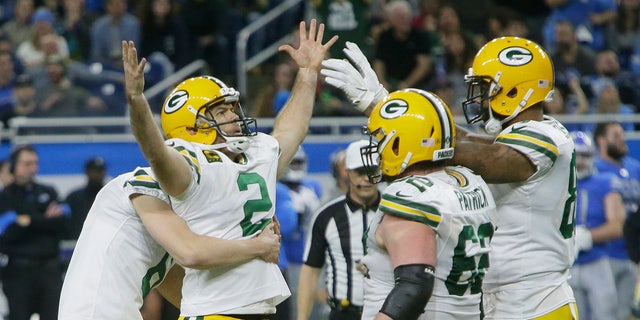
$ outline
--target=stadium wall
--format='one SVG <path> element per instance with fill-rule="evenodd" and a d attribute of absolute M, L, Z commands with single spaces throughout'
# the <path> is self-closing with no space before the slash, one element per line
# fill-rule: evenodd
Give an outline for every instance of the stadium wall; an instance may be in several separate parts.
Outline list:
<path fill-rule="evenodd" d="M 84 184 L 84 163 L 86 159 L 95 156 L 103 156 L 107 164 L 108 176 L 113 177 L 131 170 L 137 166 L 146 166 L 147 162 L 144 158 L 135 142 L 107 142 L 103 143 L 39 143 L 33 144 L 40 157 L 40 164 L 39 179 L 43 182 L 53 184 L 63 197 L 71 190 Z M 324 142 L 320 143 L 308 142 L 302 144 L 308 157 L 308 169 L 311 176 L 319 180 L 327 191 L 334 183 L 330 173 L 330 158 L 332 153 L 346 147 L 350 141 L 345 142 Z M 640 160 L 640 139 L 628 139 L 630 155 Z M 0 158 L 7 158 L 12 146 L 8 144 L 2 144 L 0 148 Z"/>

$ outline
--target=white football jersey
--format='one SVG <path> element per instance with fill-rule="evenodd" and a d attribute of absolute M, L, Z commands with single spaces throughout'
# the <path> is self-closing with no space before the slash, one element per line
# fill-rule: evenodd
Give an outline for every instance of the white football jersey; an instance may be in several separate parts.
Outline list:
<path fill-rule="evenodd" d="M 572 294 L 568 294 L 559 301 L 554 301 L 554 306 L 541 304 L 543 300 L 556 288 L 567 281 L 574 258 L 575 195 L 576 187 L 574 148 L 573 142 L 565 128 L 553 118 L 545 117 L 543 121 L 522 121 L 505 128 L 496 138 L 495 143 L 504 144 L 527 156 L 537 169 L 536 173 L 525 182 L 490 185 L 498 207 L 497 231 L 492 242 L 493 251 L 490 257 L 490 270 L 485 278 L 484 285 L 485 292 L 490 293 L 505 291 L 510 292 L 504 295 L 508 301 L 497 306 L 486 305 L 485 309 L 490 317 L 514 319 L 530 318 L 552 310 L 573 300 Z"/>
<path fill-rule="evenodd" d="M 230 240 L 251 238 L 273 220 L 275 206 L 275 191 L 279 148 L 277 140 L 268 135 L 260 133 L 251 140 L 251 146 L 248 151 L 241 155 L 242 159 L 239 163 L 234 162 L 221 152 L 209 150 L 203 150 L 201 146 L 178 139 L 171 139 L 166 142 L 182 153 L 192 166 L 192 182 L 186 191 L 180 196 L 171 198 L 174 210 L 182 215 L 192 230 L 196 233 Z M 275 306 L 291 294 L 277 264 L 266 262 L 260 259 L 255 259 L 243 264 L 212 270 L 197 270 L 186 268 L 182 291 L 181 316 L 196 316 L 226 313 L 243 313 L 238 311 L 253 310 L 246 313 L 264 313 L 275 312 Z M 246 307 L 257 306 L 252 309 Z"/>
<path fill-rule="evenodd" d="M 59 307 L 59 319 L 142 319 L 139 310 L 146 294 L 163 280 L 167 272 L 173 265 L 173 260 L 161 246 L 155 242 L 140 220 L 129 198 L 133 194 L 143 194 L 153 196 L 169 203 L 169 197 L 161 191 L 158 184 L 151 175 L 149 168 L 138 168 L 134 171 L 119 176 L 107 183 L 98 194 L 88 214 L 76 245 L 64 280 Z"/>
<path fill-rule="evenodd" d="M 368 276 L 365 280 L 365 298 L 363 319 L 373 319 L 381 308 L 387 296 L 394 286 L 393 268 L 388 253 L 377 245 L 374 236 L 383 215 L 388 214 L 427 224 L 436 231 L 437 254 L 436 279 L 432 295 L 420 319 L 479 319 L 480 311 L 482 279 L 487 270 L 496 213 L 496 205 L 489 188 L 483 180 L 468 169 L 458 166 L 421 176 L 410 176 L 392 182 L 384 191 L 378 211 L 372 220 L 367 237 L 367 252 L 363 260 L 368 269 Z"/>

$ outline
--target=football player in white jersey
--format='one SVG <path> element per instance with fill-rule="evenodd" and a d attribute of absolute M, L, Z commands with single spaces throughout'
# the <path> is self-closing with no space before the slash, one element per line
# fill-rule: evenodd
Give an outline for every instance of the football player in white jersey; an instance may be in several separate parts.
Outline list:
<path fill-rule="evenodd" d="M 554 119 L 543 114 L 541 103 L 552 98 L 554 75 L 552 62 L 543 48 L 530 40 L 514 37 L 501 37 L 489 42 L 479 50 L 465 79 L 468 83 L 468 99 L 462 104 L 468 123 L 484 122 L 484 129 L 489 135 L 471 134 L 462 128 L 458 131 L 455 155 L 451 162 L 470 168 L 491 184 L 498 209 L 497 231 L 494 235 L 490 271 L 484 281 L 483 292 L 485 319 L 577 319 L 577 310 L 572 290 L 568 284 L 569 270 L 573 263 L 576 189 L 575 163 L 573 142 L 564 126 Z M 329 59 L 324 62 L 322 72 L 328 83 L 343 90 L 360 111 L 369 114 L 374 103 L 382 99 L 386 94 L 366 58 L 355 44 L 347 43 L 345 52 L 357 69 L 345 60 Z"/>
<path fill-rule="evenodd" d="M 228 239 L 246 239 L 267 226 L 274 218 L 274 200 L 277 177 L 282 174 L 306 135 L 313 107 L 320 65 L 330 46 L 337 40 L 336 35 L 323 45 L 324 25 L 312 20 L 308 32 L 304 21 L 300 23 L 299 47 L 295 49 L 289 45 L 280 46 L 280 50 L 288 53 L 299 68 L 291 96 L 277 118 L 271 135 L 256 132 L 254 119 L 246 118 L 238 101 L 239 92 L 213 77 L 203 76 L 187 79 L 176 87 L 167 97 L 162 110 L 162 128 L 167 138 L 166 144 L 160 131 L 156 125 L 147 101 L 143 94 L 145 58 L 138 62 L 137 52 L 132 42 L 123 42 L 126 93 L 129 104 L 132 130 L 161 187 L 169 196 L 174 210 L 184 216 L 189 226 L 197 233 Z M 275 312 L 276 305 L 288 297 L 290 292 L 277 265 L 259 260 L 253 260 L 247 263 L 211 270 L 197 270 L 186 268 L 182 291 L 181 318 L 200 317 L 207 319 L 263 319 Z"/>
<path fill-rule="evenodd" d="M 446 161 L 454 156 L 455 128 L 449 108 L 441 99 L 432 93 L 416 89 L 407 89 L 392 93 L 378 103 L 371 113 L 367 126 L 371 139 L 369 146 L 360 149 L 365 163 L 374 165 L 379 158 L 380 173 L 369 174 L 372 182 L 386 181 L 390 183 L 384 191 L 378 211 L 372 219 L 367 235 L 367 247 L 363 262 L 366 267 L 363 319 L 392 319 L 401 320 L 422 319 L 473 320 L 480 319 L 481 291 L 483 278 L 489 266 L 489 254 L 496 215 L 496 205 L 488 185 L 469 169 L 459 166 L 445 166 Z"/>
<path fill-rule="evenodd" d="M 168 300 L 178 306 L 180 301 L 181 271 L 174 267 L 174 263 L 193 268 L 210 268 L 248 261 L 255 258 L 263 258 L 269 261 L 277 261 L 279 249 L 279 236 L 271 232 L 263 232 L 260 236 L 247 240 L 223 240 L 198 235 L 190 231 L 185 222 L 171 210 L 168 196 L 161 190 L 148 168 L 136 168 L 135 170 L 117 177 L 105 185 L 98 194 L 89 212 L 73 253 L 64 281 L 59 307 L 59 319 L 142 319 L 139 309 L 150 290 L 162 283 L 158 288 Z"/>

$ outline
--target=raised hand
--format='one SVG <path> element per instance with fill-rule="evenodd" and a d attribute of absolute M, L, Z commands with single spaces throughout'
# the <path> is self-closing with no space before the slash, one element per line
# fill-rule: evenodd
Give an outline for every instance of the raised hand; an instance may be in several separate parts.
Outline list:
<path fill-rule="evenodd" d="M 144 69 L 147 61 L 144 57 L 138 63 L 138 57 L 137 50 L 133 41 L 122 41 L 122 49 L 123 65 L 125 81 L 125 91 L 127 99 L 142 95 L 145 83 L 144 80 Z"/>
<path fill-rule="evenodd" d="M 297 64 L 301 68 L 309 68 L 319 72 L 322 60 L 325 58 L 329 49 L 337 40 L 339 36 L 333 36 L 326 44 L 322 44 L 325 26 L 321 23 L 317 28 L 317 21 L 313 18 L 310 23 L 308 34 L 307 35 L 306 24 L 304 21 L 300 22 L 299 29 L 300 38 L 299 42 L 300 44 L 298 49 L 294 49 L 291 45 L 286 44 L 279 47 L 279 50 L 287 52 Z"/>
<path fill-rule="evenodd" d="M 380 83 L 376 75 L 365 56 L 356 44 L 351 42 L 346 42 L 346 48 L 343 50 L 351 62 L 347 60 L 333 59 L 328 59 L 322 62 L 323 69 L 321 70 L 321 74 L 326 77 L 325 82 L 343 91 L 355 106 L 359 110 L 365 112 L 370 105 L 379 102 L 389 93 Z"/>

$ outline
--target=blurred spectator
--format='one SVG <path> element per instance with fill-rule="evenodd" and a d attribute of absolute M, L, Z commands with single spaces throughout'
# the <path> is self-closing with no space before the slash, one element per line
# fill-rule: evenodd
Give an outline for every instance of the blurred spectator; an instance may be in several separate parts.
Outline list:
<path fill-rule="evenodd" d="M 623 69 L 629 70 L 631 67 L 631 56 L 635 48 L 637 41 L 640 37 L 640 0 L 620 0 L 618 6 L 618 11 L 617 16 L 613 24 L 613 30 L 609 34 L 609 48 L 616 52 L 620 59 L 620 64 Z"/>
<path fill-rule="evenodd" d="M 38 88 L 37 100 L 39 107 L 37 114 L 40 117 L 63 117 L 86 116 L 96 116 L 105 113 L 107 108 L 104 102 L 98 97 L 92 96 L 89 91 L 72 83 L 66 75 L 66 66 L 67 62 L 62 57 L 53 55 L 47 59 L 46 69 L 48 82 L 43 88 Z"/>
<path fill-rule="evenodd" d="M 96 20 L 92 26 L 91 31 L 91 47 L 90 62 L 100 62 L 105 67 L 113 70 L 121 68 L 122 50 L 121 44 L 123 40 L 133 41 L 140 44 L 141 34 L 141 27 L 138 18 L 127 11 L 128 8 L 126 0 L 105 0 L 105 14 Z"/>
<path fill-rule="evenodd" d="M 504 36 L 512 36 L 530 39 L 529 30 L 530 30 L 523 17 L 516 13 L 509 17 L 505 26 L 504 31 Z"/>
<path fill-rule="evenodd" d="M 621 185 L 617 177 L 611 173 L 598 173 L 594 166 L 595 148 L 590 137 L 583 132 L 571 132 L 575 147 L 577 182 L 575 246 L 576 250 L 576 260 L 570 270 L 571 276 L 569 283 L 573 290 L 580 317 L 587 320 L 610 319 L 616 312 L 618 306 L 616 294 L 616 285 L 609 260 L 607 248 L 609 241 L 622 237 L 622 229 L 626 214 L 620 190 Z"/>
<path fill-rule="evenodd" d="M 589 30 L 592 36 L 592 41 L 587 43 L 595 52 L 599 51 L 609 47 L 609 43 L 607 43 L 608 38 L 608 34 L 613 27 L 617 14 L 617 5 L 616 0 L 589 0 Z"/>
<path fill-rule="evenodd" d="M 585 44 L 596 51 L 604 49 L 606 45 L 605 43 L 607 27 L 615 18 L 617 7 L 614 0 L 545 0 L 551 11 L 544 27 L 543 35 L 545 48 L 552 51 L 558 43 L 555 39 L 559 36 L 555 31 L 557 23 L 561 21 L 567 21 L 573 26 L 576 31 L 576 37 L 578 41 Z"/>
<path fill-rule="evenodd" d="M 17 0 L 7 0 L 0 2 L 0 25 L 4 24 L 5 23 L 14 17 L 14 10 Z"/>
<path fill-rule="evenodd" d="M 450 38 L 457 35 L 462 34 L 469 37 L 469 38 L 473 38 L 471 34 L 462 27 L 460 17 L 455 8 L 451 5 L 444 5 L 440 6 L 437 26 L 438 42 L 443 45 L 451 41 Z"/>
<path fill-rule="evenodd" d="M 46 58 L 49 55 L 55 54 L 67 59 L 69 56 L 68 46 L 66 40 L 55 32 L 53 28 L 54 18 L 53 14 L 48 9 L 39 9 L 32 15 L 33 33 L 31 39 L 20 44 L 16 50 L 16 54 L 27 70 L 34 70 L 43 66 Z"/>
<path fill-rule="evenodd" d="M 12 19 L 2 25 L 2 31 L 11 41 L 13 47 L 16 48 L 22 43 L 29 40 L 31 38 L 33 29 L 31 19 L 35 9 L 34 0 L 17 0 L 14 9 L 14 15 Z"/>
<path fill-rule="evenodd" d="M 12 108 L 0 114 L 0 119 L 3 123 L 5 127 L 9 127 L 10 119 L 20 116 L 26 117 L 33 115 L 37 108 L 35 97 L 35 90 L 32 78 L 27 74 L 22 74 L 17 77 L 13 86 L 12 95 L 13 95 Z"/>
<path fill-rule="evenodd" d="M 514 17 L 524 23 L 528 31 L 528 35 L 526 38 L 538 43 L 543 43 L 542 32 L 545 21 L 549 15 L 551 9 L 546 5 L 545 0 L 530 0 L 524 1 L 502 0 L 493 0 L 493 4 L 497 7 L 507 8 L 515 12 L 513 15 L 507 15 L 509 22 L 504 25 L 506 26 L 510 23 L 516 23 L 509 17 Z"/>
<path fill-rule="evenodd" d="M 332 35 L 338 35 L 339 39 L 330 49 L 330 57 L 339 59 L 346 58 L 342 50 L 345 46 L 345 41 L 355 42 L 368 57 L 372 43 L 370 36 L 370 23 L 369 0 L 312 0 L 311 2 L 314 6 L 321 22 L 325 23 L 325 33 Z"/>
<path fill-rule="evenodd" d="M 15 74 L 21 74 L 24 72 L 24 68 L 22 64 L 15 54 L 15 51 L 13 46 L 11 42 L 7 36 L 0 34 L 0 52 L 8 52 L 11 54 L 13 65 L 13 69 Z"/>
<path fill-rule="evenodd" d="M 474 33 L 483 33 L 486 26 L 486 19 L 489 15 L 492 5 L 492 0 L 449 0 L 443 1 L 452 5 L 459 17 L 465 17 L 461 21 L 461 27 L 465 30 L 469 30 Z"/>
<path fill-rule="evenodd" d="M 66 40 L 68 45 L 71 59 L 76 61 L 85 62 L 89 61 L 91 46 L 91 28 L 98 16 L 85 9 L 85 0 L 63 0 L 64 14 L 62 24 L 63 28 L 62 35 Z"/>
<path fill-rule="evenodd" d="M 414 17 L 413 22 L 413 26 L 419 29 L 429 32 L 436 32 L 437 30 L 440 2 L 439 0 L 420 0 L 418 4 L 419 10 L 418 14 Z"/>
<path fill-rule="evenodd" d="M 15 180 L 0 193 L 0 202 L 3 221 L 12 216 L 14 223 L 6 225 L 0 238 L 0 251 L 8 255 L 8 263 L 1 274 L 4 293 L 8 298 L 10 314 L 8 320 L 25 320 L 37 313 L 40 320 L 56 320 L 62 282 L 62 270 L 59 258 L 59 242 L 66 232 L 68 207 L 59 204 L 57 191 L 51 186 L 41 184 L 36 181 L 39 165 L 39 158 L 35 149 L 28 144 L 13 149 L 10 156 L 10 164 Z"/>
<path fill-rule="evenodd" d="M 602 173 L 609 172 L 617 176 L 623 184 L 620 188 L 627 216 L 637 211 L 640 205 L 640 162 L 628 155 L 628 147 L 623 129 L 620 123 L 616 122 L 598 123 L 594 131 L 594 140 L 598 149 L 599 155 L 595 162 L 597 170 Z M 638 272 L 637 266 L 630 261 L 625 248 L 624 239 L 613 239 L 607 248 L 618 294 L 618 304 L 616 320 L 629 320 L 630 312 L 630 306 L 633 300 L 636 280 Z"/>
<path fill-rule="evenodd" d="M 610 114 L 633 115 L 635 111 L 635 107 L 621 102 L 618 90 L 613 81 L 608 83 L 601 83 L 601 87 L 596 90 L 596 104 L 594 110 L 596 114 Z M 621 124 L 624 130 L 628 132 L 634 132 L 634 122 L 623 122 Z"/>
<path fill-rule="evenodd" d="M 556 81 L 558 86 L 567 85 L 570 77 L 581 77 L 595 74 L 595 64 L 596 60 L 595 53 L 592 49 L 579 43 L 575 33 L 575 29 L 569 20 L 558 21 L 555 27 L 555 50 L 551 56 L 556 74 Z"/>
<path fill-rule="evenodd" d="M 179 69 L 192 61 L 192 49 L 189 45 L 189 33 L 183 16 L 178 14 L 176 10 L 176 5 L 173 0 L 146 0 L 139 2 L 138 15 L 141 25 L 142 31 L 142 35 L 140 47 L 140 55 L 144 57 L 149 57 L 154 53 L 164 53 L 172 63 L 174 67 Z"/>
<path fill-rule="evenodd" d="M 591 77 L 586 77 L 584 80 L 591 84 L 591 89 L 592 95 L 601 84 L 613 82 L 617 86 L 620 93 L 620 98 L 623 103 L 631 104 L 635 106 L 640 105 L 640 85 L 639 78 L 637 77 L 631 72 L 627 70 L 622 70 L 618 56 L 613 50 L 604 50 L 597 53 L 595 66 L 596 74 Z"/>
<path fill-rule="evenodd" d="M 4 188 L 11 184 L 14 180 L 13 175 L 10 170 L 10 161 L 7 159 L 2 159 L 4 160 L 0 160 L 0 191 L 4 190 Z"/>
<path fill-rule="evenodd" d="M 4 114 L 12 108 L 13 102 L 13 83 L 15 79 L 14 66 L 11 53 L 7 52 L 0 51 L 0 114 Z"/>
<path fill-rule="evenodd" d="M 69 206 L 71 211 L 69 232 L 68 239 L 77 240 L 79 236 L 86 217 L 94 201 L 97 194 L 105 184 L 106 174 L 106 164 L 104 158 L 100 157 L 93 157 L 88 159 L 85 163 L 84 171 L 86 179 L 86 185 L 72 191 L 67 197 L 65 201 Z"/>
<path fill-rule="evenodd" d="M 279 63 L 274 67 L 273 74 L 273 80 L 259 95 L 255 117 L 275 117 L 282 108 L 290 96 L 294 81 L 295 71 L 294 67 L 288 61 Z"/>
<path fill-rule="evenodd" d="M 551 101 L 547 101 L 543 102 L 544 114 L 552 116 L 557 115 L 581 115 L 590 113 L 590 109 L 588 100 L 580 84 L 580 81 L 577 77 L 570 80 L 568 87 L 560 88 L 558 87 L 554 87 L 554 93 Z M 568 131 L 590 131 L 591 127 L 590 125 L 581 123 L 567 123 L 563 122 L 563 124 Z"/>
<path fill-rule="evenodd" d="M 403 0 L 389 2 L 385 7 L 385 16 L 390 26 L 387 30 L 382 31 L 378 40 L 375 51 L 375 59 L 373 63 L 373 68 L 378 76 L 380 81 L 387 90 L 392 91 L 412 87 L 423 88 L 428 80 L 433 68 L 428 37 L 425 32 L 412 26 L 412 10 L 410 4 Z"/>
<path fill-rule="evenodd" d="M 438 81 L 441 85 L 436 87 L 441 89 L 447 86 L 441 86 L 450 83 L 455 98 L 454 101 L 449 101 L 455 104 L 450 104 L 452 111 L 459 115 L 461 110 L 460 106 L 462 101 L 466 100 L 467 88 L 464 78 L 472 64 L 477 49 L 472 38 L 467 34 L 460 32 L 449 34 L 449 35 L 442 39 L 442 43 L 444 50 L 444 59 L 436 61 L 436 72 L 435 77 L 429 82 Z M 441 69 L 444 69 L 444 78 L 446 79 L 441 79 L 443 76 Z"/>
<path fill-rule="evenodd" d="M 228 51 L 230 44 L 225 36 L 226 32 L 225 25 L 227 20 L 228 8 L 227 1 L 219 0 L 183 0 L 181 8 L 181 13 L 187 25 L 192 41 L 190 45 L 191 50 L 195 53 L 195 58 L 203 59 L 208 63 L 210 71 L 222 80 L 228 82 L 230 74 L 235 71 L 231 63 L 233 53 Z"/>

